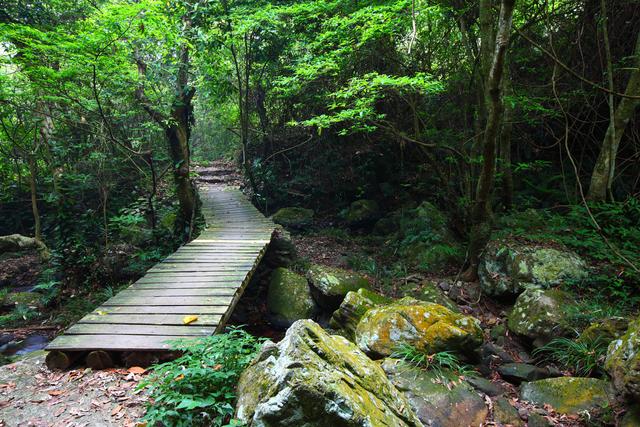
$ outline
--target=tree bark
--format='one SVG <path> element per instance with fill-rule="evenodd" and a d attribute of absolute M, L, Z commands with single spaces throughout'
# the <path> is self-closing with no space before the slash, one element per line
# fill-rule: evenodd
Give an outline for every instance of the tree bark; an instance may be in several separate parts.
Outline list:
<path fill-rule="evenodd" d="M 513 122 L 513 105 L 508 101 L 504 106 L 504 114 L 500 137 L 500 145 L 499 149 L 500 157 L 500 170 L 502 177 L 502 191 L 501 196 L 503 207 L 507 211 L 511 209 L 513 201 L 514 186 L 513 181 L 513 177 L 511 163 L 511 151 Z M 508 67 L 505 66 L 505 76 L 503 82 L 503 92 L 505 96 L 513 95 L 513 90 Z"/>
<path fill-rule="evenodd" d="M 494 53 L 485 88 L 487 103 L 487 121 L 483 138 L 483 162 L 476 189 L 476 197 L 471 216 L 472 223 L 470 236 L 469 253 L 469 265 L 464 275 L 465 280 L 475 280 L 477 276 L 477 271 L 480 255 L 490 237 L 491 231 L 490 219 L 491 215 L 491 206 L 496 170 L 496 147 L 498 142 L 500 126 L 504 110 L 502 95 L 502 82 L 505 66 L 505 58 L 510 38 L 515 0 L 502 0 Z"/>
<path fill-rule="evenodd" d="M 611 194 L 611 190 L 614 179 L 616 158 L 620 143 L 628 123 L 632 119 L 636 109 L 640 103 L 640 99 L 635 98 L 623 97 L 620 101 L 610 122 L 602 144 L 601 149 L 592 173 L 590 185 L 588 193 L 588 199 L 595 201 L 604 201 L 607 197 L 607 193 Z M 624 94 L 630 96 L 640 96 L 640 33 L 639 31 L 634 50 L 635 59 L 633 63 L 632 70 Z"/>

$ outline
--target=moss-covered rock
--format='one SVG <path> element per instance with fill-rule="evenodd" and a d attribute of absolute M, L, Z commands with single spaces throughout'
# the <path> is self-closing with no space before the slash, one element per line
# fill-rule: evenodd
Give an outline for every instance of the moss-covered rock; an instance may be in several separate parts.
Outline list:
<path fill-rule="evenodd" d="M 317 311 L 317 306 L 311 294 L 309 286 L 306 279 L 302 276 L 284 268 L 277 268 L 271 275 L 268 291 L 267 302 L 267 307 L 273 324 L 279 327 L 288 327 L 297 320 L 313 318 Z"/>
<path fill-rule="evenodd" d="M 549 405 L 559 412 L 564 413 L 577 413 L 581 411 L 607 407 L 613 402 L 610 383 L 601 379 L 589 378 L 560 377 L 531 382 L 523 383 L 520 390 L 520 399 L 531 402 L 540 406 Z"/>
<path fill-rule="evenodd" d="M 440 289 L 436 283 L 429 281 L 424 281 L 418 284 L 414 284 L 409 283 L 405 285 L 400 285 L 400 291 L 402 295 L 410 296 L 421 301 L 435 303 L 443 306 L 455 312 L 459 312 L 460 310 L 457 304 L 453 301 Z"/>
<path fill-rule="evenodd" d="M 380 211 L 379 206 L 376 201 L 372 200 L 362 199 L 353 202 L 350 206 L 345 214 L 345 219 L 350 226 L 355 227 L 361 227 L 373 224 L 377 220 L 380 218 Z"/>
<path fill-rule="evenodd" d="M 483 336 L 478 319 L 456 313 L 440 305 L 416 300 L 412 298 L 404 298 L 389 305 L 375 308 L 368 310 L 359 323 L 356 329 L 356 342 L 361 349 L 374 357 L 383 357 L 390 356 L 400 345 L 407 344 L 427 353 L 433 353 L 441 351 L 453 351 L 464 355 L 478 347 L 483 342 Z"/>
<path fill-rule="evenodd" d="M 519 384 L 524 381 L 533 381 L 553 377 L 558 375 L 545 368 L 538 367 L 534 365 L 523 363 L 507 363 L 498 367 L 498 371 L 503 378 L 508 381 L 515 384 Z"/>
<path fill-rule="evenodd" d="M 572 297 L 567 293 L 557 289 L 546 290 L 531 288 L 521 294 L 517 299 L 515 305 L 508 316 L 507 327 L 513 332 L 534 341 L 534 345 L 538 346 L 544 344 L 553 338 L 565 335 L 569 329 L 567 317 L 569 307 L 575 303 Z"/>
<path fill-rule="evenodd" d="M 392 427 L 421 426 L 408 401 L 391 383 L 380 366 L 372 361 L 353 344 L 343 337 L 327 334 L 319 325 L 309 320 L 302 320 L 295 323 L 288 331 L 284 339 L 276 345 L 268 341 L 256 359 L 242 374 L 238 386 L 237 417 L 250 426 L 313 427 L 370 427 L 387 426 Z"/>
<path fill-rule="evenodd" d="M 609 346 L 605 363 L 605 368 L 611 377 L 615 387 L 620 393 L 633 399 L 640 400 L 640 316 L 630 323 L 626 332 L 619 338 L 611 342 Z"/>
<path fill-rule="evenodd" d="M 488 244 L 481 258 L 478 272 L 482 289 L 487 295 L 499 297 L 513 297 L 530 287 L 548 288 L 558 285 L 567 280 L 580 280 L 585 279 L 588 273 L 586 264 L 579 256 L 568 250 L 561 250 L 505 240 L 494 240 Z"/>
<path fill-rule="evenodd" d="M 426 426 L 453 427 L 482 425 L 488 414 L 488 410 L 483 399 L 467 383 L 459 381 L 458 375 L 447 372 L 436 374 L 434 372 L 422 370 L 395 359 L 386 359 L 381 365 L 396 388 L 404 393 L 421 422 Z"/>
<path fill-rule="evenodd" d="M 266 263 L 270 268 L 274 269 L 280 267 L 288 267 L 294 263 L 298 256 L 297 250 L 289 232 L 284 229 L 281 225 L 277 225 L 272 234 L 271 239 L 264 256 L 262 262 Z"/>
<path fill-rule="evenodd" d="M 307 272 L 306 276 L 311 286 L 312 293 L 318 304 L 323 308 L 329 311 L 335 311 L 344 299 L 348 292 L 352 291 L 356 291 L 361 288 L 370 289 L 370 284 L 366 278 L 356 273 L 338 268 L 319 265 L 312 265 Z"/>
<path fill-rule="evenodd" d="M 589 325 L 580 335 L 577 339 L 578 342 L 589 342 L 600 341 L 608 343 L 622 336 L 626 331 L 629 323 L 628 319 L 621 317 L 613 317 L 609 318 L 603 319 Z"/>
<path fill-rule="evenodd" d="M 313 221 L 314 214 L 314 210 L 297 207 L 287 207 L 279 209 L 272 217 L 272 220 L 276 223 L 288 228 L 297 229 L 302 229 L 311 225 Z"/>
<path fill-rule="evenodd" d="M 341 334 L 351 340 L 355 339 L 355 331 L 359 322 L 369 309 L 390 303 L 394 300 L 383 296 L 365 288 L 362 288 L 357 291 L 349 291 L 338 309 L 333 314 L 330 320 L 329 325 Z"/>

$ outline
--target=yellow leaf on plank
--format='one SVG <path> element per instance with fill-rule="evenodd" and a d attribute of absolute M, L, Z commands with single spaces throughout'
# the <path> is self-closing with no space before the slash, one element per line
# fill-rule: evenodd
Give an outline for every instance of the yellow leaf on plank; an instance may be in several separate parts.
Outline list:
<path fill-rule="evenodd" d="M 101 316 L 106 315 L 107 313 L 107 312 L 99 310 L 97 310 L 96 313 Z"/>
<path fill-rule="evenodd" d="M 190 324 L 198 320 L 198 316 L 192 315 L 188 315 L 190 316 L 185 316 L 183 319 L 183 323 L 186 325 Z"/>

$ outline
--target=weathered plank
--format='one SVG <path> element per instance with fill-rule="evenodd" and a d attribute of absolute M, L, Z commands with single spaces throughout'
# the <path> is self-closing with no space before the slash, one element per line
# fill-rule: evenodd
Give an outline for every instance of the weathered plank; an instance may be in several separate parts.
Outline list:
<path fill-rule="evenodd" d="M 116 332 L 121 335 L 143 335 L 166 336 L 205 336 L 214 334 L 215 328 L 198 325 L 177 326 L 171 325 L 155 325 L 133 324 L 100 324 L 78 323 L 67 329 L 65 333 L 71 335 L 90 335 L 95 334 L 106 335 L 110 335 Z"/>
<path fill-rule="evenodd" d="M 200 236 L 151 268 L 143 277 L 90 313 L 52 342 L 46 349 L 59 354 L 82 354 L 89 350 L 94 356 L 111 351 L 143 352 L 169 350 L 172 346 L 167 342 L 178 338 L 189 339 L 210 335 L 222 329 L 260 260 L 264 254 L 274 229 L 273 223 L 265 218 L 235 189 L 209 189 L 201 194 L 206 225 Z M 185 316 L 197 316 L 197 321 L 184 325 Z"/>

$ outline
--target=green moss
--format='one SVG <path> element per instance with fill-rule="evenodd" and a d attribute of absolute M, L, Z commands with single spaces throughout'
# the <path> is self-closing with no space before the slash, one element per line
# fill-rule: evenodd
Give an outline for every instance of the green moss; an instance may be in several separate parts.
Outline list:
<path fill-rule="evenodd" d="M 370 284 L 366 278 L 358 274 L 338 268 L 319 265 L 312 265 L 307 272 L 306 276 L 312 288 L 312 292 L 319 305 L 328 310 L 333 310 L 337 309 L 349 291 L 356 291 L 361 288 L 370 289 Z"/>
<path fill-rule="evenodd" d="M 577 413 L 581 411 L 609 406 L 612 401 L 612 397 L 610 384 L 606 381 L 593 378 L 584 378 L 560 377 L 525 383 L 521 387 L 520 398 L 541 406 L 545 405 L 549 405 L 559 412 L 564 413 Z"/>
<path fill-rule="evenodd" d="M 459 352 L 463 354 L 478 347 L 483 342 L 483 335 L 477 319 L 456 313 L 441 305 L 419 301 L 411 298 L 404 298 L 394 303 L 386 306 L 370 309 L 361 320 L 356 329 L 356 341 L 361 349 L 375 357 L 391 355 L 398 346 L 405 344 L 411 345 L 420 351 L 430 354 L 442 351 L 448 351 Z"/>
<path fill-rule="evenodd" d="M 611 343 L 609 346 L 605 363 L 605 368 L 610 375 L 616 388 L 623 394 L 636 399 L 640 399 L 640 316 L 630 323 L 625 334 Z"/>
<path fill-rule="evenodd" d="M 287 207 L 279 209 L 272 217 L 272 221 L 285 227 L 299 229 L 306 227 L 313 223 L 314 210 L 297 207 Z"/>
<path fill-rule="evenodd" d="M 317 307 L 312 297 L 307 281 L 304 277 L 284 268 L 278 268 L 272 273 L 269 285 L 267 301 L 267 306 L 271 314 L 272 320 L 277 326 L 287 327 L 297 320 L 308 318 L 313 318 L 317 311 Z"/>
<path fill-rule="evenodd" d="M 360 226 L 370 224 L 379 218 L 380 214 L 380 210 L 378 204 L 373 200 L 359 200 L 352 203 L 346 213 L 345 218 L 348 223 L 353 226 Z"/>

